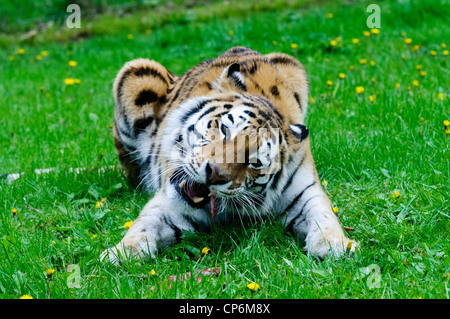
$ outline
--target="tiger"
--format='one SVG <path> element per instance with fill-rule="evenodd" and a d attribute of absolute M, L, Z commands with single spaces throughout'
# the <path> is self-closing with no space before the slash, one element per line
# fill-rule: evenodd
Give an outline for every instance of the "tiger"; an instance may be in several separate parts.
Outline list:
<path fill-rule="evenodd" d="M 264 55 L 251 49 L 239 46 L 231 48 L 215 58 L 204 61 L 178 76 L 156 61 L 142 58 L 129 61 L 120 69 L 113 83 L 114 111 L 114 144 L 125 175 L 131 184 L 154 193 L 119 243 L 103 252 L 99 258 L 118 264 L 126 257 L 141 259 L 156 258 L 156 252 L 181 242 L 184 231 L 207 232 L 214 225 L 218 226 L 242 217 L 258 220 L 278 217 L 284 228 L 298 240 L 307 253 L 320 258 L 330 255 L 337 257 L 354 253 L 358 243 L 346 237 L 338 217 L 332 210 L 331 202 L 322 188 L 310 149 L 309 130 L 304 122 L 308 106 L 309 84 L 304 66 L 296 58 L 284 53 L 271 53 Z"/>

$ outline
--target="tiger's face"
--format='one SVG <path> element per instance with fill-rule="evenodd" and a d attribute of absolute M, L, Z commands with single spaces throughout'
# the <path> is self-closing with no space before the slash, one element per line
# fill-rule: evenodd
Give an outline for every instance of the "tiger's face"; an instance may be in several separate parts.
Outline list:
<path fill-rule="evenodd" d="M 213 97 L 198 97 L 189 100 L 179 107 L 176 113 L 171 115 L 169 121 L 171 129 L 171 137 L 170 161 L 174 172 L 170 179 L 181 196 L 193 207 L 210 206 L 212 218 L 216 217 L 219 207 L 233 207 L 239 209 L 253 209 L 263 202 L 263 192 L 277 176 L 292 154 L 297 150 L 302 140 L 307 137 L 308 131 L 302 124 L 292 125 L 287 129 L 283 125 L 283 118 L 269 100 L 259 97 L 234 93 L 217 95 Z"/>

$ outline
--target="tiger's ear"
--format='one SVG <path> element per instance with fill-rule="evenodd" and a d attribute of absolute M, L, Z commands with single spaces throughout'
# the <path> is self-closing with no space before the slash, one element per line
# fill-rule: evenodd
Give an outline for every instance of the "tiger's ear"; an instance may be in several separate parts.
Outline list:
<path fill-rule="evenodd" d="M 235 90 L 237 89 L 241 91 L 247 91 L 247 88 L 244 82 L 244 80 L 240 71 L 240 63 L 233 63 L 225 68 L 217 82 L 213 83 L 213 85 L 217 90 L 221 92 L 231 90 Z"/>
<path fill-rule="evenodd" d="M 302 142 L 308 138 L 309 134 L 309 130 L 305 125 L 301 124 L 293 124 L 289 126 L 290 131 L 288 137 L 288 144 L 291 149 L 294 153 L 298 151 L 300 148 Z"/>

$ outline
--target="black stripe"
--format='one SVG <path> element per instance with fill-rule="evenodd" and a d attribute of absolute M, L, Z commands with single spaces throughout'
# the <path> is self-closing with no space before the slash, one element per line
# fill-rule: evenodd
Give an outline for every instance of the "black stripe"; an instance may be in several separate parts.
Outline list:
<path fill-rule="evenodd" d="M 298 63 L 295 62 L 290 58 L 282 56 L 278 56 L 276 57 L 271 57 L 270 60 L 272 63 L 277 64 L 288 64 L 298 66 Z"/>
<path fill-rule="evenodd" d="M 204 112 L 204 113 L 200 115 L 198 119 L 197 119 L 198 121 L 206 115 L 216 110 L 218 108 L 216 107 L 210 107 L 209 109 Z"/>
<path fill-rule="evenodd" d="M 152 122 L 154 118 L 152 117 L 154 116 L 148 116 L 148 117 L 136 120 L 134 123 L 133 128 L 134 126 L 134 136 L 136 136 L 141 132 L 145 130 Z"/>
<path fill-rule="evenodd" d="M 298 218 L 303 215 L 304 217 L 305 218 L 306 218 L 306 214 L 303 214 L 303 210 L 307 203 L 312 199 L 321 195 L 315 195 L 307 200 L 297 214 L 290 222 L 286 227 L 290 232 L 293 232 L 293 227 L 295 224 Z M 302 195 L 305 190 L 311 186 L 315 184 L 315 181 L 314 183 L 307 187 L 301 194 Z"/>
<path fill-rule="evenodd" d="M 306 219 L 306 214 L 302 214 L 302 212 L 300 212 L 286 227 L 286 228 L 289 232 L 294 233 L 294 226 L 297 222 L 300 217 L 302 217 L 302 219 L 298 222 L 300 223 Z"/>
<path fill-rule="evenodd" d="M 300 210 L 302 212 L 304 208 L 305 208 L 309 201 L 317 197 L 319 197 L 322 195 L 316 195 L 311 197 L 302 205 L 302 206 Z"/>
<path fill-rule="evenodd" d="M 122 76 L 119 81 L 118 86 L 116 100 L 117 98 L 117 100 L 119 104 L 121 99 L 122 93 L 122 91 L 125 80 L 133 73 L 133 68 L 128 68 L 122 75 Z"/>
<path fill-rule="evenodd" d="M 296 92 L 294 93 L 294 97 L 300 108 L 301 110 L 302 108 L 302 106 L 299 94 Z"/>
<path fill-rule="evenodd" d="M 214 100 L 204 100 L 198 104 L 189 111 L 182 117 L 181 122 L 184 123 L 192 116 L 202 110 L 204 106 L 213 101 Z"/>
<path fill-rule="evenodd" d="M 282 193 L 287 190 L 287 189 L 291 184 L 293 179 L 297 173 L 303 162 L 304 158 L 305 157 L 303 157 L 293 173 L 291 174 L 283 187 L 282 192 Z"/>
<path fill-rule="evenodd" d="M 279 180 L 284 170 L 284 169 L 283 165 L 282 167 L 275 175 L 272 180 L 271 189 L 274 190 L 277 188 Z"/>
<path fill-rule="evenodd" d="M 175 239 L 176 243 L 180 243 L 181 241 L 182 236 L 182 232 L 180 228 L 175 225 L 167 216 L 163 215 L 162 218 L 164 223 L 174 231 L 175 235 Z"/>
<path fill-rule="evenodd" d="M 272 86 L 270 90 L 270 91 L 274 97 L 275 95 L 277 98 L 280 94 L 279 90 L 278 90 L 277 86 Z"/>
<path fill-rule="evenodd" d="M 303 215 L 303 210 L 306 206 L 308 202 L 314 198 L 322 196 L 320 195 L 315 195 L 307 200 L 302 207 L 299 212 L 291 221 L 286 227 L 292 234 L 293 232 L 293 228 L 295 224 L 296 224 L 299 217 L 303 216 L 303 218 L 300 222 L 304 221 L 305 220 L 308 213 L 312 208 L 308 209 L 308 211 L 304 214 Z"/>
<path fill-rule="evenodd" d="M 163 75 L 156 70 L 148 66 L 142 66 L 144 67 L 134 68 L 134 74 L 139 77 L 142 77 L 150 75 L 154 77 L 156 77 L 163 81 L 163 82 L 167 84 L 167 80 L 163 77 Z"/>
<path fill-rule="evenodd" d="M 306 190 L 315 184 L 316 183 L 315 181 L 309 185 L 302 190 L 294 199 L 291 203 L 285 210 L 286 212 L 288 211 L 295 206 L 298 201 L 302 196 Z"/>

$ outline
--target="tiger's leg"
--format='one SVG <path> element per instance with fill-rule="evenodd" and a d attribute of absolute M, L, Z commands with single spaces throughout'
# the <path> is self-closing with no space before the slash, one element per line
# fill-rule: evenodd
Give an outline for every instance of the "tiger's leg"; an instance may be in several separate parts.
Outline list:
<path fill-rule="evenodd" d="M 140 182 L 144 161 L 141 153 L 140 145 L 152 145 L 152 137 L 156 131 L 158 120 L 165 111 L 168 90 L 174 83 L 176 76 L 170 72 L 164 67 L 157 62 L 146 59 L 137 59 L 126 63 L 118 73 L 115 79 L 113 87 L 113 92 L 115 105 L 114 120 L 114 143 L 120 160 L 127 176 L 132 184 L 136 187 Z M 140 137 L 145 132 L 144 138 Z M 150 169 L 149 166 L 144 169 Z"/>
<path fill-rule="evenodd" d="M 154 258 L 156 253 L 159 248 L 169 247 L 181 241 L 182 230 L 187 230 L 194 231 L 195 229 L 190 222 L 180 212 L 180 208 L 175 206 L 174 201 L 167 197 L 164 191 L 160 190 L 146 205 L 141 212 L 139 216 L 133 223 L 122 240 L 114 247 L 106 250 L 99 257 L 103 261 L 108 261 L 118 265 L 122 259 L 126 259 L 130 257 L 140 259 L 149 257 Z"/>
<path fill-rule="evenodd" d="M 311 255 L 315 255 L 322 258 L 327 255 L 341 256 L 347 251 L 354 252 L 357 243 L 349 239 L 345 236 L 339 220 L 335 213 L 332 210 L 330 201 L 321 187 L 311 154 L 309 153 L 295 174 L 290 189 L 286 195 L 289 199 L 288 204 L 282 217 L 285 227 L 305 243 L 304 247 Z"/>

